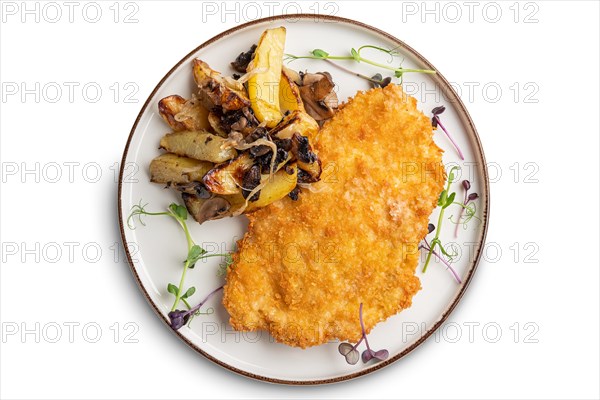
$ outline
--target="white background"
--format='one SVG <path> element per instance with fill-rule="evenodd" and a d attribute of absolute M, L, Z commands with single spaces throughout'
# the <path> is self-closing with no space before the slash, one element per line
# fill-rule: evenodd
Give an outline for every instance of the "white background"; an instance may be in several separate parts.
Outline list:
<path fill-rule="evenodd" d="M 500 2 L 494 3 L 350 2 L 255 3 L 250 9 L 245 3 L 197 2 L 136 1 L 131 5 L 98 2 L 103 14 L 97 23 L 88 22 L 94 12 L 79 1 L 70 23 L 67 4 L 56 2 L 63 18 L 52 24 L 57 8 L 39 1 L 37 13 L 23 15 L 23 3 L 3 1 L 0 34 L 0 78 L 2 85 L 0 112 L 2 177 L 1 198 L 2 265 L 0 272 L 2 339 L 0 343 L 0 397 L 5 398 L 494 398 L 599 398 L 599 261 L 598 257 L 599 153 L 599 6 L 597 2 Z M 415 48 L 462 90 L 464 100 L 479 131 L 488 162 L 493 163 L 491 194 L 490 248 L 463 300 L 451 316 L 446 334 L 426 342 L 410 355 L 386 369 L 354 381 L 324 387 L 287 387 L 267 384 L 240 377 L 205 360 L 169 332 L 152 311 L 137 288 L 119 246 L 115 170 L 133 122 L 147 96 L 167 71 L 188 52 L 217 33 L 255 17 L 296 11 L 311 12 L 318 10 L 368 23 L 394 35 Z M 481 330 L 485 323 L 500 327 L 502 335 L 495 343 Z M 134 11 L 135 23 L 123 23 L 126 16 Z M 95 326 L 103 333 L 94 344 Z M 53 103 L 58 85 L 63 96 Z M 94 87 L 103 89 L 96 103 Z M 23 88 L 33 91 L 21 98 Z M 63 335 L 54 341 L 58 327 Z M 503 12 L 495 23 L 497 8 Z"/>

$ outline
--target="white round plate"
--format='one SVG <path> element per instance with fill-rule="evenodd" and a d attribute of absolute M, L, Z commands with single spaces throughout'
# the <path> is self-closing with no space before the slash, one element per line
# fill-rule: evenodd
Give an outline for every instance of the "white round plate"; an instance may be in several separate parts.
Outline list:
<path fill-rule="evenodd" d="M 443 76 L 412 73 L 404 76 L 405 88 L 434 88 L 442 94 L 419 99 L 418 106 L 427 116 L 435 106 L 445 105 L 447 111 L 440 117 L 464 152 L 465 160 L 461 161 L 448 140 L 439 129 L 435 134 L 435 142 L 445 150 L 444 164 L 463 166 L 458 179 L 470 179 L 472 190 L 480 195 L 477 203 L 479 221 L 473 219 L 465 230 L 461 227 L 458 239 L 454 238 L 454 224 L 446 220 L 441 238 L 454 243 L 459 254 L 453 265 L 463 280 L 459 285 L 440 261 L 433 262 L 424 275 L 417 267 L 417 275 L 421 278 L 422 290 L 414 297 L 412 307 L 376 326 L 369 336 L 369 342 L 376 348 L 387 348 L 391 354 L 386 362 L 348 365 L 338 351 L 338 343 L 329 343 L 304 350 L 276 343 L 266 332 L 235 332 L 228 323 L 228 314 L 220 302 L 221 296 L 214 297 L 207 306 L 213 309 L 213 313 L 196 317 L 188 327 L 184 327 L 175 333 L 196 351 L 222 366 L 246 376 L 271 382 L 294 384 L 320 384 L 346 380 L 375 371 L 398 360 L 416 347 L 438 328 L 457 304 L 469 283 L 477 266 L 486 235 L 489 204 L 489 186 L 485 161 L 479 138 L 464 106 Z M 149 162 L 159 154 L 158 145 L 160 137 L 169 131 L 157 111 L 157 103 L 161 98 L 173 94 L 190 97 L 194 87 L 190 61 L 197 57 L 209 63 L 212 68 L 227 74 L 233 73 L 229 65 L 237 55 L 256 43 L 264 29 L 282 26 L 287 28 L 286 53 L 304 55 L 318 47 L 332 54 L 349 54 L 350 48 L 368 44 L 397 49 L 404 56 L 403 67 L 436 69 L 410 47 L 387 33 L 355 21 L 340 18 L 309 15 L 288 15 L 254 21 L 227 31 L 205 42 L 186 56 L 161 80 L 144 105 L 134 124 L 123 155 L 119 185 L 119 214 L 122 237 L 133 273 L 143 293 L 156 312 L 166 322 L 173 299 L 167 288 L 168 282 L 178 283 L 186 250 L 185 239 L 179 226 L 169 216 L 145 217 L 146 226 L 136 223 L 136 229 L 129 229 L 126 221 L 132 207 L 142 201 L 150 211 L 164 211 L 171 202 L 182 203 L 174 191 L 165 189 L 160 185 L 150 183 L 148 169 Z M 246 226 L 245 216 L 197 224 L 193 220 L 188 223 L 193 239 L 208 251 L 221 253 L 232 249 L 234 242 L 243 236 Z M 320 60 L 298 60 L 286 65 L 296 70 L 329 71 L 338 87 L 338 96 L 342 101 L 369 87 L 365 81 L 346 73 Z M 200 263 L 187 274 L 186 286 L 196 286 L 197 292 L 189 301 L 195 303 L 224 282 L 217 274 L 219 258 L 211 258 Z M 347 61 L 343 65 L 369 76 L 384 71 L 368 65 Z M 459 199 L 463 196 L 459 181 L 452 185 Z M 382 62 L 388 62 L 388 55 L 372 53 Z M 430 220 L 437 223 L 437 209 Z"/>

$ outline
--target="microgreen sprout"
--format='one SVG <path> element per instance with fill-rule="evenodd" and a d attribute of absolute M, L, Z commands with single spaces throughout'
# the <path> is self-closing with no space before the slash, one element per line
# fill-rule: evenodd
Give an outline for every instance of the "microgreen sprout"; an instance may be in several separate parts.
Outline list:
<path fill-rule="evenodd" d="M 445 259 L 443 255 L 439 254 L 433 249 L 431 244 L 424 237 L 424 244 L 419 245 L 419 249 L 424 249 L 434 255 L 446 265 L 448 269 L 452 274 L 459 285 L 462 281 L 457 273 L 451 265 L 450 262 Z M 429 224 L 429 234 L 435 230 L 435 226 L 433 224 Z M 442 249 L 441 244 L 437 245 Z"/>
<path fill-rule="evenodd" d="M 378 73 L 371 77 L 358 73 L 330 60 L 324 60 L 327 62 L 337 68 L 367 81 L 374 87 L 379 87 L 384 88 L 392 82 L 392 77 L 388 77 L 384 78 L 380 73 Z"/>
<path fill-rule="evenodd" d="M 389 64 L 394 61 L 395 58 L 401 56 L 397 49 L 387 49 L 382 47 L 371 45 L 363 45 L 357 49 L 353 48 L 350 51 L 350 55 L 340 56 L 331 55 L 323 49 L 313 49 L 308 56 L 298 56 L 290 54 L 285 55 L 287 61 L 290 62 L 299 59 L 316 59 L 329 61 L 334 60 L 353 60 L 359 63 L 363 62 L 374 66 L 388 70 L 393 71 L 395 77 L 402 79 L 404 73 L 411 72 L 417 72 L 429 74 L 435 74 L 437 71 L 425 69 L 415 69 L 396 67 Z M 376 50 L 390 55 L 391 59 L 388 64 L 384 64 L 371 60 L 362 56 L 361 52 L 366 49 Z M 363 75 L 352 72 L 341 66 L 334 64 L 350 73 L 372 82 L 374 79 Z"/>
<path fill-rule="evenodd" d="M 369 78 L 369 80 L 374 86 L 375 87 L 379 87 L 383 88 L 390 84 L 392 79 L 392 78 L 388 76 L 389 77 L 383 78 L 380 72 Z"/>
<path fill-rule="evenodd" d="M 444 105 L 436 107 L 432 110 L 433 117 L 432 115 L 432 126 L 435 128 L 440 127 L 444 132 L 450 141 L 457 151 L 459 156 L 461 160 L 465 159 L 463 154 L 460 148 L 449 133 L 440 120 L 439 115 L 445 111 Z"/>
<path fill-rule="evenodd" d="M 429 233 L 435 232 L 434 238 L 429 243 L 425 237 L 424 240 L 424 244 L 422 244 L 418 247 L 428 251 L 425 263 L 421 272 L 425 273 L 430 262 L 432 255 L 434 255 L 444 262 L 459 284 L 461 282 L 460 278 L 456 272 L 451 266 L 449 262 L 444 259 L 442 255 L 446 256 L 451 261 L 455 255 L 449 254 L 444 247 L 439 237 L 440 236 L 441 228 L 444 218 L 445 211 L 450 205 L 454 204 L 454 201 L 456 194 L 455 192 L 450 193 L 450 187 L 455 177 L 454 171 L 458 169 L 458 167 L 453 167 L 449 173 L 446 187 L 439 196 L 438 203 L 440 210 L 438 220 L 437 229 L 433 224 L 429 224 L 428 227 Z M 437 246 L 441 253 L 440 255 L 435 251 Z"/>
<path fill-rule="evenodd" d="M 127 223 L 130 229 L 135 229 L 131 222 L 136 215 L 141 224 L 145 225 L 141 217 L 144 215 L 156 216 L 157 215 L 165 215 L 171 217 L 177 221 L 184 231 L 187 243 L 187 256 L 183 263 L 183 269 L 179 284 L 178 286 L 169 282 L 167 287 L 167 291 L 176 297 L 170 311 L 174 312 L 181 301 L 185 304 L 189 311 L 192 309 L 187 299 L 191 297 L 196 291 L 195 287 L 191 287 L 184 291 L 185 278 L 188 269 L 193 269 L 198 261 L 211 257 L 231 257 L 231 253 L 221 254 L 207 254 L 208 252 L 200 246 L 194 243 L 186 223 L 188 215 L 186 207 L 175 203 L 172 203 L 165 212 L 148 212 L 145 208 L 147 204 L 142 205 L 140 201 L 140 204 L 133 206 L 130 214 L 127 220 Z"/>
<path fill-rule="evenodd" d="M 372 350 L 368 342 L 363 320 L 363 303 L 360 303 L 359 312 L 359 318 L 362 334 L 361 339 L 354 345 L 347 342 L 342 342 L 338 347 L 338 351 L 345 357 L 347 364 L 355 365 L 358 361 L 361 357 L 364 364 L 371 360 L 374 359 L 381 361 L 386 360 L 389 356 L 388 350 L 384 349 L 376 351 Z M 364 340 L 367 348 L 360 357 L 357 348 L 363 341 Z"/>
<path fill-rule="evenodd" d="M 474 218 L 479 219 L 476 215 L 476 206 L 473 202 L 480 196 L 475 192 L 468 194 L 471 187 L 470 181 L 466 180 L 462 180 L 462 186 L 465 192 L 463 202 L 459 203 L 455 202 L 455 204 L 461 206 L 458 218 L 456 222 L 452 221 L 451 216 L 449 219 L 456 224 L 455 233 L 455 237 L 458 237 L 458 229 L 461 224 L 465 230 L 469 221 Z M 465 214 L 463 217 L 463 213 Z"/>
<path fill-rule="evenodd" d="M 189 322 L 193 316 L 201 314 L 200 309 L 210 298 L 218 292 L 224 288 L 221 286 L 211 292 L 197 305 L 187 310 L 173 310 L 167 314 L 170 320 L 170 325 L 172 329 L 177 330 L 179 329 Z"/>

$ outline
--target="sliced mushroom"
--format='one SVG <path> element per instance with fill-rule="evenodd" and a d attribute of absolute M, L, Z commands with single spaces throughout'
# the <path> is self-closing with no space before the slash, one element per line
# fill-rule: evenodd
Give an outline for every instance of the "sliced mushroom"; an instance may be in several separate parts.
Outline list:
<path fill-rule="evenodd" d="M 197 196 L 183 192 L 182 196 L 184 203 L 189 212 L 197 222 L 202 223 L 209 220 L 219 219 L 230 215 L 231 204 L 226 199 L 217 196 L 207 199 L 203 199 Z"/>
<path fill-rule="evenodd" d="M 217 108 L 213 109 L 208 116 L 208 120 L 213 130 L 223 136 L 227 136 L 232 131 L 236 131 L 240 132 L 245 136 L 253 132 L 260 125 L 249 107 L 245 107 L 239 110 L 236 110 L 223 113 Z"/>
<path fill-rule="evenodd" d="M 261 168 L 257 165 L 253 165 L 244 175 L 242 182 L 242 195 L 246 200 L 250 194 L 261 182 Z M 260 191 L 257 191 L 248 201 L 257 201 L 260 195 Z"/>
<path fill-rule="evenodd" d="M 235 61 L 230 63 L 232 67 L 238 72 L 242 73 L 246 73 L 247 67 L 250 62 L 254 56 L 255 51 L 258 45 L 253 44 L 249 50 L 250 51 L 240 53 L 235 60 Z"/>
<path fill-rule="evenodd" d="M 180 184 L 170 185 L 180 192 L 190 194 L 198 197 L 202 199 L 206 199 L 210 198 L 213 194 L 204 186 L 202 182 L 193 182 L 185 184 Z"/>
<path fill-rule="evenodd" d="M 302 84 L 300 87 L 300 92 L 306 111 L 317 121 L 323 121 L 332 117 L 338 106 L 338 101 L 337 96 L 334 90 L 335 85 L 332 80 L 331 75 L 327 72 L 321 72 L 317 73 L 307 73 L 302 75 Z"/>

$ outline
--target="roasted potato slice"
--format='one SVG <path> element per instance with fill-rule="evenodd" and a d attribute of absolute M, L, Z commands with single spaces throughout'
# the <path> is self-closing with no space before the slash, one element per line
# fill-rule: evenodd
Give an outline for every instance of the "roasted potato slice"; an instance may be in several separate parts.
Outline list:
<path fill-rule="evenodd" d="M 237 110 L 249 106 L 251 104 L 241 84 L 237 88 L 229 82 L 218 72 L 211 69 L 208 64 L 198 59 L 194 59 L 193 64 L 193 71 L 194 79 L 199 89 L 200 100 L 205 107 L 210 110 L 215 107 L 222 107 L 224 111 Z"/>
<path fill-rule="evenodd" d="M 287 72 L 284 69 L 281 74 L 281 77 L 279 89 L 279 99 L 281 111 L 284 113 L 288 111 L 294 111 L 299 110 L 305 112 L 304 104 L 303 103 L 298 86 L 296 84 Z"/>
<path fill-rule="evenodd" d="M 262 181 L 266 183 L 259 193 L 259 198 L 253 202 L 249 202 L 246 206 L 246 199 L 239 193 L 228 195 L 214 195 L 208 198 L 202 198 L 196 195 L 188 193 L 182 193 L 182 197 L 188 211 L 197 222 L 202 223 L 208 220 L 218 219 L 242 213 L 247 213 L 266 206 L 288 195 L 297 186 L 298 172 L 297 164 L 293 163 L 280 170 L 270 178 L 268 174 L 262 175 Z"/>
<path fill-rule="evenodd" d="M 300 169 L 299 174 L 299 181 L 303 183 L 310 183 L 319 182 L 322 171 L 322 165 L 320 159 L 317 158 L 314 162 L 310 163 L 306 163 L 299 160 L 297 162 L 299 169 Z"/>
<path fill-rule="evenodd" d="M 210 125 L 213 130 L 219 135 L 225 137 L 227 137 L 227 132 L 226 132 L 222 129 L 221 122 L 221 118 L 219 114 L 213 110 L 209 112 L 208 119 Z"/>
<path fill-rule="evenodd" d="M 215 167 L 206 174 L 203 179 L 204 184 L 208 190 L 216 194 L 233 194 L 241 192 L 241 184 L 244 174 L 251 168 L 254 163 L 254 161 L 248 152 L 244 152 L 234 159 Z"/>
<path fill-rule="evenodd" d="M 213 163 L 180 156 L 171 153 L 167 153 L 159 156 L 152 160 L 150 167 L 151 182 L 165 184 L 186 184 L 195 181 L 201 181 L 204 175 L 214 167 Z"/>
<path fill-rule="evenodd" d="M 209 129 L 210 125 L 208 119 L 208 110 L 202 106 L 197 99 L 195 102 L 186 100 L 180 96 L 176 95 L 171 95 L 160 100 L 158 105 L 159 113 L 165 121 L 174 131 L 193 130 Z"/>
<path fill-rule="evenodd" d="M 249 64 L 247 71 L 264 70 L 264 72 L 259 72 L 250 77 L 247 83 L 248 93 L 252 108 L 258 120 L 265 123 L 267 127 L 272 128 L 276 126 L 282 119 L 282 115 L 279 98 L 280 88 L 286 32 L 284 26 L 279 28 L 271 29 L 264 31 L 259 41 L 252 60 Z"/>
<path fill-rule="evenodd" d="M 183 131 L 166 134 L 160 141 L 160 147 L 169 152 L 199 160 L 209 161 L 215 163 L 220 163 L 233 158 L 238 154 L 235 149 L 227 147 L 221 148 L 226 139 L 202 130 L 200 131 Z"/>
<path fill-rule="evenodd" d="M 221 195 L 229 195 L 242 193 L 244 176 L 257 161 L 251 156 L 248 150 L 234 159 L 215 167 L 204 175 L 203 182 L 206 188 L 213 193 Z M 287 163 L 292 159 L 292 153 L 288 152 L 287 156 L 284 160 L 274 167 L 274 172 L 279 171 Z M 268 174 L 263 174 L 260 176 L 268 176 Z"/>
<path fill-rule="evenodd" d="M 289 68 L 284 65 L 282 67 L 282 72 L 286 74 L 286 76 L 290 78 L 292 82 L 296 84 L 298 86 L 302 84 L 302 78 L 299 73 L 298 71 Z"/>
<path fill-rule="evenodd" d="M 274 202 L 284 197 L 294 189 L 297 185 L 298 169 L 296 163 L 291 163 L 278 171 L 270 179 L 268 174 L 262 174 L 262 181 L 268 183 L 261 189 L 259 199 L 253 202 L 249 202 L 244 212 L 249 212 L 265 206 Z"/>
<path fill-rule="evenodd" d="M 221 218 L 232 215 L 230 202 L 226 199 L 219 196 L 215 196 L 205 199 L 198 197 L 198 196 L 186 193 L 182 193 L 182 197 L 185 205 L 189 213 L 197 222 L 202 223 L 208 220 L 220 219 Z"/>
<path fill-rule="evenodd" d="M 291 138 L 296 132 L 311 139 L 315 137 L 319 130 L 319 124 L 309 115 L 307 113 L 297 109 L 288 115 L 273 129 L 268 133 L 273 137 L 280 139 L 286 139 Z"/>

